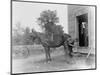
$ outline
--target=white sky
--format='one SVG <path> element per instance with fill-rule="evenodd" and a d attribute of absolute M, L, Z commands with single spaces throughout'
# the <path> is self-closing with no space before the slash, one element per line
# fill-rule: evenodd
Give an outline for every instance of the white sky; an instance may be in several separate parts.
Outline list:
<path fill-rule="evenodd" d="M 45 10 L 52 10 L 52 11 L 56 10 L 57 11 L 57 15 L 59 18 L 59 24 L 63 26 L 64 28 L 64 32 L 68 33 L 68 26 L 67 28 L 68 24 L 68 18 L 67 9 L 67 5 L 52 4 L 37 3 L 22 2 L 13 2 L 12 9 L 12 24 L 14 28 L 14 25 L 18 23 L 19 22 L 20 22 L 22 27 L 27 27 L 27 26 L 31 28 L 33 28 L 37 31 L 41 31 L 41 28 L 39 27 L 37 22 L 36 22 L 38 17 L 39 17 L 41 12 Z"/>

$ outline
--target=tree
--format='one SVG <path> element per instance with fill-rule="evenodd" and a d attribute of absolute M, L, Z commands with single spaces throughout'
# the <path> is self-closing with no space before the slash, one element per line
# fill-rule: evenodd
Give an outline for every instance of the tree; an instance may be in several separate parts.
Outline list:
<path fill-rule="evenodd" d="M 33 44 L 33 42 L 31 38 L 30 37 L 31 33 L 30 32 L 30 28 L 28 27 L 24 27 L 26 28 L 21 27 L 21 23 L 19 22 L 17 23 L 16 23 L 12 30 L 12 41 L 13 45 L 26 45 Z"/>
<path fill-rule="evenodd" d="M 12 41 L 13 45 L 17 45 L 22 43 L 22 36 L 24 28 L 21 27 L 21 23 L 19 22 L 15 24 L 16 25 L 12 27 Z"/>
<path fill-rule="evenodd" d="M 59 17 L 58 19 L 56 11 L 45 10 L 45 12 L 44 10 L 41 14 L 40 12 L 40 17 L 38 19 L 39 25 L 44 28 L 45 24 L 49 23 L 50 22 L 54 23 L 54 24 L 59 22 Z"/>
<path fill-rule="evenodd" d="M 31 42 L 30 35 L 30 28 L 28 27 L 26 27 L 23 32 L 25 33 L 23 33 L 23 37 L 22 41 L 23 39 L 23 44 L 27 45 L 30 44 L 31 44 L 32 40 Z"/>
<path fill-rule="evenodd" d="M 54 28 L 54 34 L 56 35 L 60 35 L 64 33 L 63 28 L 61 25 L 58 25 L 54 26 L 53 30 Z"/>
<path fill-rule="evenodd" d="M 39 24 L 43 29 L 48 37 L 51 37 L 52 41 L 53 39 L 53 35 L 56 34 L 60 33 L 60 30 L 62 34 L 63 30 L 63 27 L 59 26 L 61 25 L 57 25 L 55 24 L 59 22 L 59 17 L 58 19 L 57 15 L 56 11 L 45 10 L 47 11 L 42 11 L 44 12 L 40 13 L 40 17 L 38 18 L 38 22 Z M 55 31 L 55 29 L 56 29 L 56 30 Z"/>
<path fill-rule="evenodd" d="M 45 10 L 45 12 L 44 10 L 41 14 L 40 12 L 40 17 L 38 18 L 38 22 L 41 27 L 46 31 L 44 32 L 51 32 L 52 30 L 52 26 L 54 26 L 56 22 L 57 24 L 59 21 L 59 17 L 58 19 L 56 11 Z"/>
<path fill-rule="evenodd" d="M 24 30 L 24 29 L 25 28 L 21 27 L 21 23 L 19 22 L 15 24 L 16 25 L 12 27 L 12 30 L 13 36 L 17 36 L 22 34 Z"/>

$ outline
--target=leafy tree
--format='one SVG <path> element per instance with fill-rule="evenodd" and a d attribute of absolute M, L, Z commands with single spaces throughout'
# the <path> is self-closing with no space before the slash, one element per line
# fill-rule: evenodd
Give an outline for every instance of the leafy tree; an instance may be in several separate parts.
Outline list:
<path fill-rule="evenodd" d="M 13 26 L 12 33 L 12 41 L 13 45 L 24 45 L 33 44 L 33 42 L 31 38 L 30 37 L 31 32 L 30 34 L 30 28 L 28 27 L 24 28 L 20 26 L 22 25 L 18 22 L 15 26 L 14 28 Z"/>
<path fill-rule="evenodd" d="M 31 28 L 27 27 L 24 29 L 23 37 L 22 41 L 23 39 L 23 44 L 26 44 L 27 45 L 31 43 L 30 34 L 30 29 Z"/>
<path fill-rule="evenodd" d="M 55 23 L 58 23 L 59 22 L 59 18 L 57 16 L 56 11 L 45 10 L 45 12 L 44 10 L 41 14 L 40 12 L 40 17 L 38 18 L 38 22 L 41 27 L 47 32 L 51 32 L 52 28 L 53 25 L 54 27 Z"/>
<path fill-rule="evenodd" d="M 18 24 L 17 22 L 13 28 L 12 26 L 12 30 L 13 36 L 17 36 L 22 34 L 24 30 L 24 29 L 25 28 L 21 27 L 21 23 L 19 21 Z"/>
<path fill-rule="evenodd" d="M 24 28 L 21 27 L 21 23 L 19 21 L 18 24 L 17 22 L 13 28 L 12 26 L 12 41 L 13 45 L 17 45 L 22 43 L 22 35 Z"/>
<path fill-rule="evenodd" d="M 61 25 L 57 25 L 53 27 L 55 36 L 56 34 L 59 35 L 63 34 L 64 33 L 63 28 Z"/>
<path fill-rule="evenodd" d="M 54 23 L 54 24 L 59 22 L 59 17 L 58 19 L 56 11 L 45 10 L 45 12 L 44 10 L 41 14 L 40 12 L 40 17 L 38 19 L 39 25 L 44 28 L 45 25 L 50 22 Z"/>
<path fill-rule="evenodd" d="M 41 14 L 40 12 L 40 17 L 38 18 L 38 22 L 41 27 L 42 27 L 46 34 L 48 38 L 49 38 L 53 39 L 53 35 L 56 34 L 60 34 L 61 33 L 62 35 L 63 31 L 63 27 L 60 26 L 62 25 L 57 25 L 55 24 L 59 22 L 59 17 L 58 19 L 56 11 L 45 10 L 45 12 L 44 10 Z"/>

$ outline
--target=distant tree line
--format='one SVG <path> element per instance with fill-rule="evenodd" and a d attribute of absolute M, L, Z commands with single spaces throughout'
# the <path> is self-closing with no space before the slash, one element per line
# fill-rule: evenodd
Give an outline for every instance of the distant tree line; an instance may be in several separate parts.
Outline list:
<path fill-rule="evenodd" d="M 20 45 L 33 44 L 32 40 L 30 38 L 30 28 L 28 27 L 25 28 L 21 27 L 22 26 L 18 23 L 17 25 L 16 23 L 16 27 L 12 29 L 12 41 L 13 45 Z"/>
<path fill-rule="evenodd" d="M 39 40 L 36 38 L 36 34 L 38 34 L 40 36 L 44 36 L 50 40 L 54 41 L 53 40 L 53 37 L 56 35 L 62 35 L 64 33 L 63 28 L 61 25 L 57 25 L 58 22 L 59 24 L 59 18 L 57 16 L 57 12 L 56 11 L 46 10 L 42 12 L 41 11 L 40 16 L 37 20 L 38 25 L 41 27 L 44 32 L 36 32 L 34 29 L 34 27 L 32 30 L 28 27 L 24 28 L 20 26 L 22 25 L 19 23 L 18 23 L 14 26 L 17 26 L 13 28 L 12 31 L 12 41 L 13 45 L 29 45 L 36 44 L 40 44 Z M 32 38 L 29 36 L 33 35 L 35 37 Z M 33 32 L 31 31 L 33 30 Z"/>

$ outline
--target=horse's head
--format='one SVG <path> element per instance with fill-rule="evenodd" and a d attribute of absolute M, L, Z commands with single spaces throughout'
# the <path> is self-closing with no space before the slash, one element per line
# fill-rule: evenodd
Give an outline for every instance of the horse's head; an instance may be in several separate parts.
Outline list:
<path fill-rule="evenodd" d="M 64 33 L 63 35 L 63 39 L 66 40 L 70 39 L 72 37 L 68 34 Z"/>
<path fill-rule="evenodd" d="M 36 36 L 34 34 L 30 33 L 30 38 L 33 42 L 36 38 Z"/>
<path fill-rule="evenodd" d="M 32 32 L 30 34 L 30 39 L 34 40 L 33 41 L 37 38 L 35 30 L 34 32 L 32 28 Z"/>
<path fill-rule="evenodd" d="M 40 43 L 41 41 L 41 39 L 40 34 L 32 29 L 32 31 L 30 36 L 33 40 L 37 39 Z"/>

